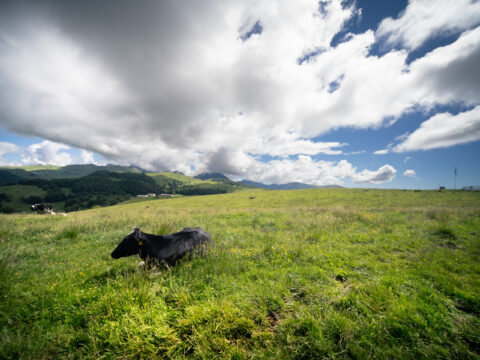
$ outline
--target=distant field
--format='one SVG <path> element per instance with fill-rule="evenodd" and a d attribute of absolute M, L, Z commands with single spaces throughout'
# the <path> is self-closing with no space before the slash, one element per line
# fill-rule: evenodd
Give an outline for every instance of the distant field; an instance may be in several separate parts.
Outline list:
<path fill-rule="evenodd" d="M 343 189 L 319 189 L 290 191 L 247 190 L 227 194 L 144 201 L 72 213 L 67 216 L 0 215 L 0 358 L 11 359 L 183 359 L 270 359 L 373 358 L 390 359 L 435 358 L 479 359 L 480 352 L 480 192 L 455 192 Z M 135 224 L 146 232 L 161 234 L 180 230 L 187 226 L 201 226 L 213 235 L 215 246 L 207 256 L 182 260 L 175 268 L 147 271 L 139 266 L 140 258 L 134 257 L 113 260 L 109 254 Z"/>
<path fill-rule="evenodd" d="M 160 173 L 147 173 L 148 176 L 150 176 L 155 179 L 156 177 L 163 176 L 179 181 L 185 184 L 198 184 L 203 182 L 202 180 L 176 173 L 167 172 L 164 172 Z"/>

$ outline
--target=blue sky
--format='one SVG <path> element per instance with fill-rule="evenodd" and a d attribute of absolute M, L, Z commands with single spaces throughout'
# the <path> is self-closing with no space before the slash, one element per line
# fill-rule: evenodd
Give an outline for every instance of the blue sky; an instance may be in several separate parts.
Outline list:
<path fill-rule="evenodd" d="M 191 176 L 206 171 L 220 171 L 235 179 L 247 179 L 268 183 L 302 182 L 320 185 L 337 184 L 350 187 L 421 188 L 454 187 L 453 168 L 458 167 L 457 187 L 480 184 L 480 106 L 480 2 L 468 0 L 355 1 L 267 0 L 241 2 L 212 0 L 199 3 L 192 0 L 181 4 L 173 1 L 134 3 L 127 1 L 82 2 L 45 0 L 28 2 L 4 1 L 0 6 L 0 165 L 107 163 L 131 164 L 151 171 L 179 170 Z"/>

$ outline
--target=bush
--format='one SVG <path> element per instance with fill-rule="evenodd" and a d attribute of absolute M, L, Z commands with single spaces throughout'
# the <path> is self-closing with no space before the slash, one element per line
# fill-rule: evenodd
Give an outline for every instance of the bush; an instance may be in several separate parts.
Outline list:
<path fill-rule="evenodd" d="M 60 189 L 57 189 L 53 190 L 49 190 L 46 195 L 45 200 L 47 202 L 60 202 L 66 200 L 66 196 L 62 190 Z"/>
<path fill-rule="evenodd" d="M 4 193 L 0 193 L 0 202 L 5 201 L 7 202 L 11 201 L 11 196 L 8 194 Z"/>
<path fill-rule="evenodd" d="M 36 204 L 45 202 L 45 201 L 42 197 L 38 196 L 31 196 L 27 198 L 22 198 L 22 202 L 26 203 L 27 204 Z"/>
<path fill-rule="evenodd" d="M 7 207 L 9 206 L 0 208 L 0 212 L 3 213 L 7 214 L 11 214 L 15 212 L 15 209 L 11 207 Z"/>

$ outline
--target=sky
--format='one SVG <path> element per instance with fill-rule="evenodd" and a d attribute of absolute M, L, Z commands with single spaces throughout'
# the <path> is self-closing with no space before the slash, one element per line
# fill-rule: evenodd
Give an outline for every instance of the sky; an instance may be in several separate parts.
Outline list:
<path fill-rule="evenodd" d="M 112 163 L 137 166 L 148 171 L 180 171 L 188 175 L 219 171 L 236 180 L 245 179 L 267 183 L 303 182 L 308 184 L 359 187 L 430 189 L 446 186 L 480 185 L 480 0 L 327 0 L 203 0 L 147 0 L 139 2 L 123 0 L 85 1 L 45 0 L 1 0 L 0 5 L 0 166 L 10 165 Z"/>

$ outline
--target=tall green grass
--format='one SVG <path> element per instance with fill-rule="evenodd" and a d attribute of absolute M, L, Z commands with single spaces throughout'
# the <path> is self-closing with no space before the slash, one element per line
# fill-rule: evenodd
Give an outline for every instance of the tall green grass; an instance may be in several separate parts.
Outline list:
<path fill-rule="evenodd" d="M 73 213 L 68 216 L 0 215 L 0 359 L 68 359 L 91 358 L 116 359 L 202 359 L 437 358 L 474 359 L 480 357 L 480 261 L 480 193 L 394 191 L 380 190 L 321 189 L 283 192 L 254 190 L 222 195 L 156 200 Z M 113 260 L 109 254 L 135 224 L 146 232 L 160 234 L 178 231 L 187 226 L 201 226 L 213 235 L 215 245 L 206 256 L 184 259 L 174 267 L 147 271 L 136 257 Z"/>

